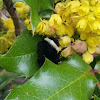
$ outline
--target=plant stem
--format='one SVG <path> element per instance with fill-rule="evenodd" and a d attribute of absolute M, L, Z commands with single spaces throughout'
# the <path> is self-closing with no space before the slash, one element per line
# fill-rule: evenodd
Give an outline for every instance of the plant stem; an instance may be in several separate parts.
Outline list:
<path fill-rule="evenodd" d="M 15 7 L 14 6 L 13 1 L 11 0 L 3 0 L 3 1 L 6 6 L 7 11 L 8 11 L 11 16 L 11 17 L 13 20 L 15 28 L 15 33 L 17 37 L 20 33 L 21 31 L 21 24 L 20 19 Z"/>

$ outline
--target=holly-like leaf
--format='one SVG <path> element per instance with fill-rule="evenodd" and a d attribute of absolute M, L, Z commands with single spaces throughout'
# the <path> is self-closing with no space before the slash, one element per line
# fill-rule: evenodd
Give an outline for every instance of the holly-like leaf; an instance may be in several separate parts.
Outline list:
<path fill-rule="evenodd" d="M 37 46 L 38 42 L 42 39 L 41 38 L 40 36 L 35 36 L 33 37 L 30 31 L 26 30 L 22 32 L 20 36 L 18 36 L 18 37 L 13 45 L 9 51 L 4 55 L 0 55 L 0 66 L 1 66 L 7 70 L 7 71 L 17 73 L 22 75 L 26 75 L 24 76 L 28 77 L 34 74 L 39 68 L 36 59 L 37 61 Z"/>
<path fill-rule="evenodd" d="M 100 98 L 95 95 L 95 99 L 93 100 L 100 100 Z"/>
<path fill-rule="evenodd" d="M 53 10 L 53 0 L 12 0 L 15 1 L 23 1 L 24 2 L 31 7 L 31 22 L 33 33 L 35 30 L 35 29 L 39 23 L 41 21 L 38 13 L 44 10 L 49 10 L 47 9 L 52 10 Z M 50 14 L 52 13 L 50 12 L 48 12 L 48 14 L 47 13 L 46 11 L 46 15 L 47 15 Z"/>
<path fill-rule="evenodd" d="M 71 59 L 62 63 L 58 65 L 57 65 L 46 59 L 46 61 L 42 67 L 31 79 L 21 86 L 19 86 L 15 88 L 13 88 L 11 92 L 5 100 L 89 100 L 91 97 L 94 90 L 96 84 L 96 80 L 94 75 L 88 71 L 92 70 L 91 69 L 91 67 L 82 60 L 78 55 L 74 54 Z"/>

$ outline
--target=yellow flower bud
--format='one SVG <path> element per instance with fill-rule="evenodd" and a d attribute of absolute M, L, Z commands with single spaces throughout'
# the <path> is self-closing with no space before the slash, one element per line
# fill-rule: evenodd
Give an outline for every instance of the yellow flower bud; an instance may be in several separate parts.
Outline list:
<path fill-rule="evenodd" d="M 28 14 L 26 13 L 22 13 L 21 15 L 20 13 L 20 18 L 23 18 L 21 19 L 26 18 L 28 17 Z"/>
<path fill-rule="evenodd" d="M 87 45 L 85 41 L 77 40 L 75 40 L 75 41 L 72 45 L 73 50 L 77 53 L 79 54 L 83 54 L 87 49 Z"/>
<path fill-rule="evenodd" d="M 23 7 L 23 13 L 27 13 L 32 9 L 30 7 L 26 5 L 26 6 Z"/>
<path fill-rule="evenodd" d="M 23 12 L 23 8 L 19 7 L 16 8 L 16 9 L 19 14 L 22 14 Z"/>
<path fill-rule="evenodd" d="M 25 3 L 23 2 L 16 2 L 15 5 L 17 7 L 24 7 L 25 5 Z"/>
<path fill-rule="evenodd" d="M 71 38 L 67 36 L 63 36 L 65 37 L 61 37 L 59 40 L 60 46 L 64 47 L 65 46 L 69 45 L 71 42 Z"/>
<path fill-rule="evenodd" d="M 70 45 L 69 47 L 68 45 L 68 47 L 64 49 L 61 53 L 62 56 L 66 58 L 69 56 L 71 56 L 73 54 L 73 50 Z"/>
<path fill-rule="evenodd" d="M 95 47 L 88 46 L 88 49 L 89 53 L 93 54 L 94 52 L 95 54 Z"/>
<path fill-rule="evenodd" d="M 100 55 L 100 43 L 95 49 L 95 54 Z"/>
<path fill-rule="evenodd" d="M 24 25 L 27 26 L 30 24 L 30 19 L 26 19 L 24 22 Z"/>
<path fill-rule="evenodd" d="M 89 64 L 93 61 L 93 55 L 91 55 L 88 51 L 86 52 L 82 55 L 84 61 Z"/>

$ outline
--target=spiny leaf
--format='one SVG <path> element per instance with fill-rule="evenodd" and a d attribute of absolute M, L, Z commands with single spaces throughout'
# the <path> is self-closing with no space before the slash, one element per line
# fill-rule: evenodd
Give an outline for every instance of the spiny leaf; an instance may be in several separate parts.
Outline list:
<path fill-rule="evenodd" d="M 71 59 L 62 63 L 58 65 L 57 65 L 46 59 L 46 61 L 40 70 L 27 82 L 23 85 L 13 89 L 6 99 L 5 100 L 40 100 L 89 100 L 91 97 L 94 90 L 96 84 L 96 80 L 93 74 L 88 72 L 91 70 L 91 67 L 82 60 L 78 55 L 74 54 Z"/>
<path fill-rule="evenodd" d="M 24 31 L 23 31 L 19 37 L 18 37 L 10 50 L 4 55 L 0 55 L 0 66 L 1 66 L 7 70 L 7 71 L 17 73 L 22 75 L 26 75 L 24 76 L 28 77 L 34 74 L 39 68 L 36 59 L 37 61 L 37 46 L 38 42 L 42 39 L 41 38 L 40 36 L 35 36 L 33 37 L 30 31 L 26 30 Z"/>
<path fill-rule="evenodd" d="M 34 33 L 35 29 L 40 21 L 41 21 L 38 13 L 41 11 L 49 9 L 49 10 L 53 10 L 53 0 L 12 0 L 15 1 L 23 1 L 24 2 L 31 7 L 31 22 L 33 31 Z M 47 15 L 52 13 L 50 12 L 49 11 Z"/>

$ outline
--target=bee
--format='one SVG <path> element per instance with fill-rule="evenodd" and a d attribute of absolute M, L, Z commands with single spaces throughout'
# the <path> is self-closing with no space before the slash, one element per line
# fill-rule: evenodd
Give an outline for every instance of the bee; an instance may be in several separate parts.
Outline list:
<path fill-rule="evenodd" d="M 58 64 L 60 61 L 59 56 L 60 58 L 60 52 L 58 52 L 59 47 L 59 43 L 57 39 L 53 37 L 47 37 L 45 38 L 41 41 L 38 43 L 38 47 L 37 51 L 38 57 L 38 63 L 40 67 L 42 66 L 45 61 L 45 57 L 52 61 L 53 63 Z"/>

